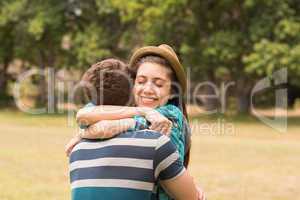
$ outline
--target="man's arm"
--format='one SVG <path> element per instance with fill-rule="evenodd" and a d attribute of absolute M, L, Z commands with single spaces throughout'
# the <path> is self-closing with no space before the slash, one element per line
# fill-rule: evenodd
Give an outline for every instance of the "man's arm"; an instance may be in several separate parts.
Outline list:
<path fill-rule="evenodd" d="M 173 179 L 162 181 L 160 182 L 163 187 L 168 194 L 173 198 L 176 200 L 188 200 L 186 199 L 193 200 L 197 200 L 199 199 L 198 194 L 199 194 L 196 188 L 196 186 L 193 180 L 193 179 L 186 170 L 182 173 L 182 174 L 177 177 L 176 177 Z"/>

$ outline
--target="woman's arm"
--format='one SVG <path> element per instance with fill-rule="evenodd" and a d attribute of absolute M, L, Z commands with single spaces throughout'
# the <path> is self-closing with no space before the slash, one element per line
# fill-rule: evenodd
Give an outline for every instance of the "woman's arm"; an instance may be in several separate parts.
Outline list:
<path fill-rule="evenodd" d="M 93 124 L 102 120 L 116 120 L 128 118 L 131 118 L 136 115 L 143 116 L 151 123 L 150 130 L 154 130 L 167 135 L 170 133 L 172 124 L 170 120 L 161 114 L 156 110 L 151 108 L 143 107 L 133 107 L 119 106 L 115 106 L 101 105 L 103 106 L 98 106 L 83 108 L 79 110 L 76 117 L 79 124 L 84 125 L 89 125 Z"/>
<path fill-rule="evenodd" d="M 145 116 L 147 112 L 149 112 L 153 110 L 154 109 L 143 107 L 134 107 L 118 106 L 100 105 L 102 106 L 97 106 L 88 108 L 84 108 L 80 109 L 77 113 L 76 120 L 77 118 L 78 123 L 86 125 L 94 124 L 95 123 L 102 120 L 116 120 L 121 119 L 130 118 L 136 115 L 138 115 Z"/>
<path fill-rule="evenodd" d="M 67 155 L 68 156 L 69 156 L 72 150 L 75 146 L 75 145 L 79 143 L 81 138 L 92 139 L 101 139 L 110 138 L 122 132 L 126 131 L 131 128 L 135 128 L 135 124 L 136 124 L 135 120 L 131 118 L 127 118 L 129 119 L 113 120 L 104 120 L 96 123 L 92 125 L 85 129 L 80 129 L 80 133 L 75 135 L 67 144 L 65 147 L 65 151 Z"/>
<path fill-rule="evenodd" d="M 202 200 L 202 198 L 199 198 L 199 194 L 197 190 L 197 188 L 192 178 L 187 171 L 184 171 L 184 173 L 178 177 L 175 178 L 170 180 L 162 181 L 160 182 L 163 187 L 170 196 L 177 200 L 197 200 L 201 199 Z"/>
<path fill-rule="evenodd" d="M 131 118 L 126 118 L 128 119 L 112 120 L 106 120 L 100 121 L 92 125 L 91 125 L 81 133 L 81 137 L 83 138 L 90 139 L 101 139 L 110 138 L 121 133 L 122 132 L 129 130 L 131 128 L 135 128 L 135 120 Z"/>

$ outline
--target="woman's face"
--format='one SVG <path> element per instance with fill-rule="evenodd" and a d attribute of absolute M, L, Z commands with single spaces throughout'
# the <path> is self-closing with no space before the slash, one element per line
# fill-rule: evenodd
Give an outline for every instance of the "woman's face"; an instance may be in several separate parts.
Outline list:
<path fill-rule="evenodd" d="M 145 62 L 139 66 L 137 73 L 133 90 L 135 101 L 137 106 L 142 107 L 149 107 L 154 108 L 165 105 L 167 103 L 170 96 L 171 88 L 171 81 L 170 76 L 171 70 L 166 67 L 162 66 L 159 64 L 149 62 Z"/>

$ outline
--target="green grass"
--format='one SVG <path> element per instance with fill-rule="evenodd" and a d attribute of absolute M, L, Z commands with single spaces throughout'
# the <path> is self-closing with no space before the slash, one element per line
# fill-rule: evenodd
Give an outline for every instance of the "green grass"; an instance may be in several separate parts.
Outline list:
<path fill-rule="evenodd" d="M 275 200 L 300 199 L 300 155 L 300 126 L 293 123 L 288 128 L 287 133 L 280 133 L 268 127 L 257 121 L 250 120 L 250 124 L 246 119 L 234 121 L 229 120 L 225 123 L 234 123 L 235 130 L 233 135 L 216 135 L 200 134 L 195 131 L 193 137 L 192 161 L 190 169 L 193 175 L 199 183 L 201 183 L 210 199 L 228 200 L 231 199 L 240 199 L 244 200 L 248 199 Z M 200 119 L 197 123 L 208 123 Z M 215 122 L 209 120 L 210 124 Z"/>
<path fill-rule="evenodd" d="M 297 119 L 292 119 L 288 129 L 287 133 L 279 133 L 256 120 L 244 118 L 231 118 L 222 122 L 227 123 L 232 123 L 234 130 L 233 134 L 220 134 L 210 133 L 194 128 L 193 135 L 192 161 L 189 169 L 197 182 L 203 186 L 209 199 L 226 200 L 238 199 L 236 200 L 257 199 L 266 200 L 271 199 L 277 200 L 300 199 L 300 125 L 296 124 Z M 67 120 L 65 115 L 45 116 L 31 116 L 16 112 L 5 111 L 0 113 L 1 136 L 0 145 L 0 200 L 17 200 L 21 199 L 32 200 L 64 200 L 70 198 L 70 193 L 68 175 L 68 160 L 64 153 L 64 145 L 75 131 L 76 127 L 67 126 Z M 206 124 L 210 126 L 214 125 L 215 119 L 197 118 L 193 124 Z"/>

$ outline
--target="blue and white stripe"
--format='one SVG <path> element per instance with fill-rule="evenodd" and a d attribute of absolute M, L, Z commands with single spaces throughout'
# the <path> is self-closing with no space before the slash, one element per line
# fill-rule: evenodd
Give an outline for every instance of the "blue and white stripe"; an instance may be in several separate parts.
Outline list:
<path fill-rule="evenodd" d="M 113 190 L 115 196 L 117 191 L 128 192 L 126 195 L 134 196 L 135 191 L 141 197 L 145 191 L 145 196 L 150 197 L 153 190 L 155 182 L 159 179 L 166 179 L 166 177 L 174 177 L 183 171 L 183 165 L 178 165 L 179 155 L 174 146 L 167 137 L 152 131 L 137 131 L 135 132 L 128 132 L 120 135 L 112 139 L 103 141 L 89 140 L 84 140 L 75 147 L 72 152 L 70 158 L 70 175 L 72 191 L 72 199 L 75 200 L 83 198 L 90 200 L 89 197 L 99 193 L 105 193 L 107 197 L 111 198 L 109 191 Z"/>

